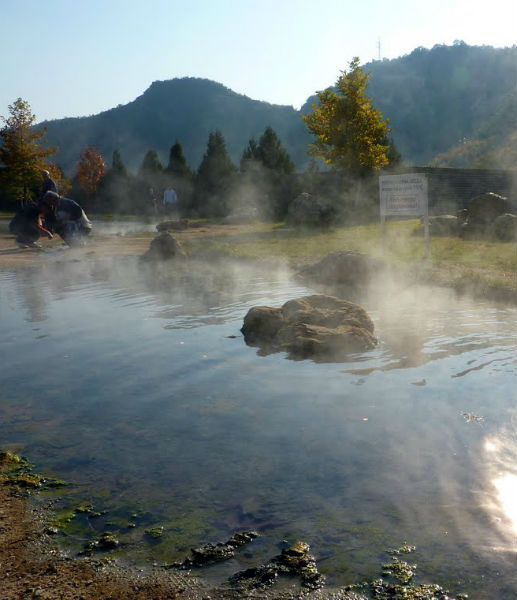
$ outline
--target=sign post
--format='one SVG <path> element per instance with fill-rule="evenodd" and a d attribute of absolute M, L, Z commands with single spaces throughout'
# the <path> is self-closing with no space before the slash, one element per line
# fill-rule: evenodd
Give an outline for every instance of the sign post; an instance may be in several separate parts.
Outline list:
<path fill-rule="evenodd" d="M 382 247 L 384 252 L 385 244 L 386 222 L 386 216 L 422 216 L 424 221 L 425 258 L 429 258 L 429 231 L 428 208 L 428 191 L 427 178 L 425 174 L 412 173 L 399 175 L 379 176 L 380 212 L 382 236 Z"/>

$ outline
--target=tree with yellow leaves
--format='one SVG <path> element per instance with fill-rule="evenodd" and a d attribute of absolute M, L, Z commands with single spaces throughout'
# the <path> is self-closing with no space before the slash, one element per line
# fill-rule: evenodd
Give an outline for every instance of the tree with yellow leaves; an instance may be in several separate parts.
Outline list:
<path fill-rule="evenodd" d="M 342 71 L 336 83 L 336 89 L 330 88 L 317 93 L 319 104 L 312 104 L 312 113 L 302 116 L 308 129 L 317 138 L 309 146 L 309 153 L 324 160 L 327 165 L 334 169 L 338 169 L 353 173 L 361 173 L 365 168 L 378 169 L 389 165 L 388 152 L 388 122 L 384 120 L 380 111 L 371 105 L 371 99 L 367 97 L 365 91 L 368 84 L 369 74 L 363 72 L 359 65 L 359 58 L 355 57 L 350 63 L 348 71 Z"/>

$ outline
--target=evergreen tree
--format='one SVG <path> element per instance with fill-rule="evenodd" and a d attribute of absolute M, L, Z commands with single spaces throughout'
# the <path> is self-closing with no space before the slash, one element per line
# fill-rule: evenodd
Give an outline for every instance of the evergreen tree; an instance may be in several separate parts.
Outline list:
<path fill-rule="evenodd" d="M 190 169 L 184 156 L 181 144 L 176 140 L 175 144 L 170 148 L 168 164 L 165 170 L 165 173 L 176 178 L 190 178 L 192 174 Z"/>
<path fill-rule="evenodd" d="M 225 141 L 220 131 L 216 130 L 215 132 L 210 133 L 207 145 L 207 149 L 200 164 L 197 174 L 197 185 L 207 191 L 218 192 L 225 187 L 228 180 L 235 172 L 235 167 L 227 153 Z"/>
<path fill-rule="evenodd" d="M 256 150 L 256 154 L 261 163 L 267 168 L 278 173 L 291 174 L 294 170 L 294 164 L 286 151 L 282 146 L 280 140 L 272 127 L 268 126 L 265 130 L 259 141 L 258 146 Z"/>
<path fill-rule="evenodd" d="M 209 134 L 207 148 L 200 165 L 196 177 L 195 208 L 202 214 L 222 216 L 227 210 L 227 194 L 236 170 L 227 152 L 225 141 L 221 132 L 217 130 Z"/>
<path fill-rule="evenodd" d="M 262 216 L 267 218 L 280 219 L 285 215 L 287 205 L 292 195 L 296 193 L 294 181 L 290 176 L 294 170 L 294 165 L 287 152 L 282 146 L 280 140 L 272 127 L 268 126 L 264 131 L 258 143 L 252 137 L 243 152 L 240 162 L 240 168 L 241 172 L 240 183 L 246 190 L 246 194 L 254 196 L 255 207 Z"/>
<path fill-rule="evenodd" d="M 145 155 L 139 170 L 139 175 L 143 178 L 147 180 L 151 179 L 151 180 L 155 179 L 157 175 L 161 174 L 163 171 L 163 167 L 158 156 L 157 152 L 154 150 L 149 150 Z"/>
<path fill-rule="evenodd" d="M 13 104 L 8 106 L 10 117 L 2 117 L 4 125 L 0 130 L 2 141 L 0 148 L 0 162 L 5 166 L 0 171 L 0 183 L 4 189 L 13 199 L 25 204 L 36 196 L 41 186 L 41 169 L 48 169 L 45 158 L 56 152 L 53 148 L 43 147 L 43 140 L 46 134 L 46 129 L 33 129 L 32 126 L 35 120 L 35 116 L 32 112 L 28 102 L 18 98 Z"/>
<path fill-rule="evenodd" d="M 157 153 L 155 150 L 149 150 L 145 155 L 139 170 L 139 175 L 138 180 L 135 184 L 135 189 L 145 190 L 145 195 L 147 198 L 147 202 L 144 206 L 144 211 L 148 212 L 150 210 L 155 214 L 158 208 L 159 199 L 165 186 L 163 168 Z"/>
<path fill-rule="evenodd" d="M 257 143 L 254 138 L 251 138 L 248 143 L 241 156 L 240 163 L 240 170 L 243 171 L 247 170 L 249 168 L 253 161 L 257 161 L 259 160 Z"/>
<path fill-rule="evenodd" d="M 117 148 L 113 153 L 112 158 L 112 171 L 118 175 L 124 177 L 128 176 L 127 170 L 121 158 L 120 152 Z"/>

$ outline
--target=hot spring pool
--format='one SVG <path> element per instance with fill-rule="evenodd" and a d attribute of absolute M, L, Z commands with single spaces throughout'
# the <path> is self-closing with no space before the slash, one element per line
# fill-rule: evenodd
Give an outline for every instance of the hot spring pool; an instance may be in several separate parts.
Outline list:
<path fill-rule="evenodd" d="M 75 552 L 97 531 L 110 526 L 120 533 L 126 560 L 170 562 L 184 558 L 190 547 L 227 538 L 238 529 L 256 529 L 262 536 L 228 562 L 202 571 L 212 581 L 222 581 L 230 574 L 273 557 L 283 540 L 308 542 L 330 587 L 377 576 L 386 550 L 407 542 L 418 547 L 409 560 L 418 563 L 417 580 L 440 584 L 479 599 L 515 597 L 517 536 L 517 462 L 515 374 L 516 309 L 457 299 L 446 290 L 396 289 L 363 303 L 374 321 L 380 346 L 368 353 L 353 355 L 346 364 L 288 360 L 282 353 L 263 356 L 245 344 L 239 330 L 248 308 L 261 304 L 278 306 L 289 299 L 314 292 L 281 269 L 200 264 L 188 271 L 154 270 L 131 259 L 74 262 L 55 255 L 42 268 L 0 272 L 1 374 L 0 446 L 25 454 L 39 470 L 71 482 L 60 494 L 59 509 L 87 502 L 109 513 L 96 521 L 77 518 L 61 541 Z M 146 541 L 145 529 L 159 525 L 165 529 L 160 540 Z"/>

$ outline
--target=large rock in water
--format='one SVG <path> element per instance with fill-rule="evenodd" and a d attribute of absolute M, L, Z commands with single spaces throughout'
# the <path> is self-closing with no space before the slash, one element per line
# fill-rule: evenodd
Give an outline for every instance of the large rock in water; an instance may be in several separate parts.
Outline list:
<path fill-rule="evenodd" d="M 151 241 L 149 250 L 142 256 L 142 260 L 153 261 L 158 261 L 169 260 L 175 258 L 186 258 L 186 254 L 178 241 L 167 232 L 163 232 Z"/>
<path fill-rule="evenodd" d="M 377 342 L 373 334 L 374 326 L 366 311 L 359 305 L 332 296 L 322 295 L 312 295 L 289 301 L 279 308 L 261 306 L 250 309 L 246 315 L 241 330 L 248 345 L 257 346 L 264 352 L 287 351 L 291 358 L 312 358 L 316 360 L 327 360 L 336 361 L 343 360 L 348 353 L 365 351 L 374 348 Z"/>

